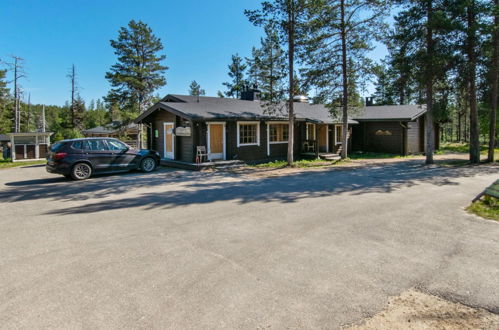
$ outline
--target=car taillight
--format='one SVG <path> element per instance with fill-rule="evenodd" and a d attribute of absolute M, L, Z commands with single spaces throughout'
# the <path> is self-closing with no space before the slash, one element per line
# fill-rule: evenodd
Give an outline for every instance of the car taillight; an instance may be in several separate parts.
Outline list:
<path fill-rule="evenodd" d="M 54 155 L 54 159 L 55 161 L 59 161 L 63 159 L 67 156 L 67 153 L 63 152 L 59 152 Z"/>

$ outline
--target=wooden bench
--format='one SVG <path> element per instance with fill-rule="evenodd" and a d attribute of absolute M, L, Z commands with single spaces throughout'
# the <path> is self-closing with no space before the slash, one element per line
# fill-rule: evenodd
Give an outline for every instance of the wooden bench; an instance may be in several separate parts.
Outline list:
<path fill-rule="evenodd" d="M 493 184 L 488 187 L 481 193 L 472 201 L 473 203 L 477 201 L 483 197 L 484 196 L 488 196 L 493 197 L 499 199 L 499 180 L 496 180 Z"/>

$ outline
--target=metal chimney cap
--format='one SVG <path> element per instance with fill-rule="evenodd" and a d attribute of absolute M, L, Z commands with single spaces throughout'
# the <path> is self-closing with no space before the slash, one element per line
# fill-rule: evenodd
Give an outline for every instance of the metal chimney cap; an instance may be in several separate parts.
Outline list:
<path fill-rule="evenodd" d="M 297 95 L 293 97 L 293 101 L 299 103 L 308 103 L 309 100 L 307 96 L 305 95 Z"/>

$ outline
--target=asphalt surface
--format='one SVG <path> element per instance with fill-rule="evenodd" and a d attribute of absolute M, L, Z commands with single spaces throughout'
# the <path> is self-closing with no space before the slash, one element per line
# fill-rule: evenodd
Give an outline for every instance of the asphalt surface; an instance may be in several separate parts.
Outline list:
<path fill-rule="evenodd" d="M 332 169 L 268 178 L 259 178 L 226 173 L 197 173 L 163 169 L 151 174 L 132 173 L 97 177 L 84 182 L 76 182 L 46 173 L 42 166 L 0 170 L 0 328 L 154 328 L 247 329 L 270 328 L 335 328 L 358 321 L 384 309 L 389 298 L 413 287 L 455 301 L 499 313 L 499 223 L 467 214 L 464 209 L 477 194 L 499 177 L 498 167 L 425 168 L 418 161 L 409 161 L 346 170 Z"/>

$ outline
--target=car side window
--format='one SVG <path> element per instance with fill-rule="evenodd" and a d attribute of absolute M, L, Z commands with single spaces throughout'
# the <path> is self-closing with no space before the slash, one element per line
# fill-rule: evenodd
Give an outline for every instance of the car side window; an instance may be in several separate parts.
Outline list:
<path fill-rule="evenodd" d="M 107 148 L 103 140 L 85 140 L 83 144 L 83 150 L 98 151 L 105 151 L 108 149 Z"/>
<path fill-rule="evenodd" d="M 120 151 L 128 149 L 126 148 L 128 147 L 124 144 L 118 141 L 114 140 L 107 140 L 107 143 L 109 150 L 116 151 Z"/>
<path fill-rule="evenodd" d="M 82 141 L 76 141 L 72 143 L 72 148 L 75 149 L 80 150 L 84 149 L 82 147 Z"/>

